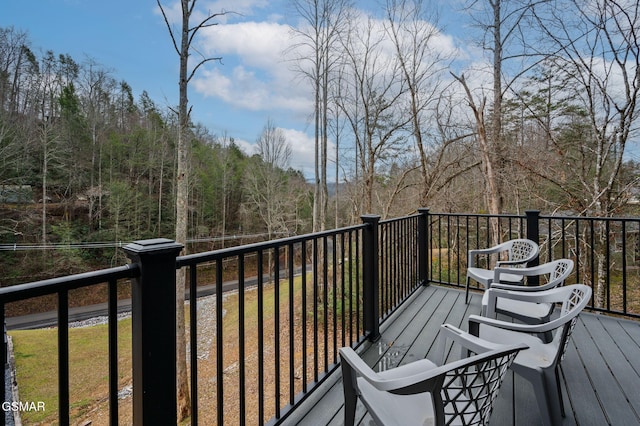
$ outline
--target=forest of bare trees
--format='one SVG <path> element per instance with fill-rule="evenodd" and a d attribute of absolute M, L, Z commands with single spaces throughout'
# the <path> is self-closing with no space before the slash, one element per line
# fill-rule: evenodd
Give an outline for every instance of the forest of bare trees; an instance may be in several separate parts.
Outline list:
<path fill-rule="evenodd" d="M 228 239 L 240 235 L 261 235 L 265 239 L 359 222 L 359 215 L 372 212 L 387 218 L 413 212 L 417 207 L 456 212 L 520 213 L 526 209 L 594 216 L 634 214 L 630 201 L 638 197 L 638 166 L 633 160 L 638 138 L 638 91 L 640 87 L 640 6 L 632 1 L 522 0 L 468 0 L 446 13 L 469 17 L 463 38 L 450 37 L 430 3 L 416 0 L 386 0 L 367 13 L 345 0 L 292 0 L 291 5 L 302 24 L 291 30 L 290 46 L 281 55 L 300 76 L 298 84 L 308 85 L 313 111 L 311 130 L 315 136 L 315 176 L 306 176 L 288 165 L 288 141 L 273 120 L 256 137 L 257 155 L 247 155 L 234 142 L 234 134 L 214 134 L 201 123 L 192 123 L 187 112 L 160 104 L 144 91 L 140 96 L 105 63 L 46 50 L 48 46 L 33 46 L 26 31 L 12 27 L 0 29 L 0 244 L 45 244 L 72 242 L 113 242 L 176 235 L 176 203 L 185 191 L 178 177 L 186 173 L 186 239 L 199 250 L 237 243 Z M 3 283 L 81 270 L 89 264 L 108 265 L 122 261 L 114 248 L 81 252 L 2 253 Z M 473 46 L 484 58 L 472 62 L 460 55 L 459 45 Z M 182 157 L 187 169 L 177 165 Z M 180 53 L 178 32 L 175 48 Z"/>

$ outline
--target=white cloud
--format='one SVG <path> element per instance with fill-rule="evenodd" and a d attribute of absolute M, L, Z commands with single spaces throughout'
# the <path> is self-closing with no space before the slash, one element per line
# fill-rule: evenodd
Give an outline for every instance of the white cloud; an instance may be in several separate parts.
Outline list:
<path fill-rule="evenodd" d="M 315 145 L 313 137 L 312 137 L 301 131 L 293 129 L 281 129 L 285 137 L 287 142 L 291 148 L 292 152 L 290 163 L 290 167 L 297 170 L 301 170 L 305 176 L 314 176 L 314 166 L 315 162 L 314 149 Z"/>
<path fill-rule="evenodd" d="M 207 28 L 202 34 L 201 49 L 205 55 L 223 57 L 223 63 L 200 70 L 194 82 L 194 89 L 206 96 L 218 98 L 232 106 L 255 111 L 279 109 L 305 114 L 312 108 L 307 86 L 296 83 L 298 76 L 292 71 L 290 65 L 283 58 L 283 52 L 290 44 L 289 26 L 270 22 L 244 22 Z"/>
<path fill-rule="evenodd" d="M 313 137 L 301 131 L 294 129 L 280 128 L 284 135 L 288 144 L 291 148 L 291 158 L 288 166 L 294 169 L 302 171 L 305 177 L 310 178 L 314 175 L 314 141 Z M 244 153 L 250 156 L 257 153 L 257 148 L 255 142 L 249 142 L 245 140 L 235 139 L 234 142 Z M 330 146 L 329 149 L 335 149 Z"/>
<path fill-rule="evenodd" d="M 255 143 L 252 143 L 242 139 L 234 139 L 234 142 L 246 155 L 251 156 L 257 153 L 257 147 Z"/>

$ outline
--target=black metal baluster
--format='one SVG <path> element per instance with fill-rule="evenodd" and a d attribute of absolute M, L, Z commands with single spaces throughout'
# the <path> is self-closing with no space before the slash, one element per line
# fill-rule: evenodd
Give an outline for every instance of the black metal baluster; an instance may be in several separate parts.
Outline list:
<path fill-rule="evenodd" d="M 289 300 L 289 404 L 293 405 L 295 401 L 295 342 L 294 338 L 295 326 L 294 321 L 295 317 L 294 296 L 295 296 L 294 287 L 295 283 L 294 278 L 294 247 L 293 243 L 289 243 L 287 248 L 288 252 Z"/>
<path fill-rule="evenodd" d="M 216 285 L 215 289 L 216 299 L 216 377 L 217 417 L 217 421 L 219 425 L 224 425 L 224 380 L 223 351 L 224 347 L 223 322 L 223 268 L 222 261 L 216 261 Z"/>
<path fill-rule="evenodd" d="M 333 363 L 337 363 L 337 356 L 338 358 L 337 349 L 337 324 L 338 320 L 337 315 L 337 291 L 337 240 L 334 234 L 332 237 L 332 293 L 333 312 L 332 317 L 333 339 Z"/>
<path fill-rule="evenodd" d="M 264 284 L 263 251 L 259 250 L 257 253 L 257 271 L 258 311 L 257 316 L 258 314 L 258 420 L 260 425 L 264 424 L 265 413 L 264 382 L 264 299 Z"/>
<path fill-rule="evenodd" d="M 312 279 L 313 287 L 313 331 L 314 363 L 314 382 L 318 382 L 318 371 L 319 367 L 318 352 L 318 344 L 319 346 L 318 337 L 318 245 L 317 238 L 313 238 L 313 243 L 312 263 L 313 271 L 313 281 Z"/>
<path fill-rule="evenodd" d="M 608 266 L 612 264 L 610 264 L 610 250 L 611 252 L 610 243 L 610 221 L 605 219 L 605 231 L 606 235 L 605 244 L 605 253 L 606 265 L 607 265 L 605 272 L 606 291 L 606 309 L 610 311 L 610 269 Z"/>
<path fill-rule="evenodd" d="M 1 302 L 0 307 L 0 317 L 1 323 L 3 327 L 3 333 L 4 347 L 2 351 L 2 356 L 1 381 L 3 389 L 2 393 L 3 397 L 2 401 L 9 401 L 11 400 L 8 394 L 7 386 L 3 385 L 7 382 L 6 372 L 7 374 L 7 368 L 6 368 L 8 361 L 7 357 L 8 357 L 7 349 L 8 342 L 8 338 L 6 334 L 5 317 L 5 304 Z M 6 422 L 6 417 L 12 415 L 7 412 L 2 412 L 0 415 L 0 426 L 5 426 Z"/>
<path fill-rule="evenodd" d="M 243 253 L 238 255 L 238 348 L 239 350 L 238 355 L 239 375 L 238 379 L 239 399 L 239 423 L 243 426 L 246 424 L 246 374 L 245 355 L 246 351 L 245 344 L 245 262 Z"/>
<path fill-rule="evenodd" d="M 355 258 L 356 265 L 355 270 L 356 296 L 356 331 L 357 333 L 356 340 L 359 340 L 360 335 L 365 333 L 360 331 L 362 330 L 362 323 L 361 319 L 362 311 L 360 302 L 361 288 L 362 284 L 361 279 L 361 260 L 362 256 L 361 247 L 361 241 L 363 237 L 363 232 L 361 229 L 356 237 L 355 248 L 356 255 Z"/>
<path fill-rule="evenodd" d="M 302 386 L 303 392 L 307 393 L 307 332 L 306 328 L 307 308 L 307 246 L 306 242 L 301 242 L 301 281 L 302 313 L 301 317 L 302 339 Z"/>
<path fill-rule="evenodd" d="M 341 289 L 341 306 L 342 304 L 341 327 L 342 332 L 341 335 L 341 346 L 346 346 L 346 318 L 345 285 L 346 281 L 345 280 L 345 233 L 341 231 L 340 238 L 341 243 L 340 248 L 340 271 L 341 281 L 340 285 Z"/>
<path fill-rule="evenodd" d="M 113 426 L 117 426 L 119 417 L 118 410 L 118 390 L 119 386 L 118 379 L 118 329 L 117 306 L 117 279 L 111 279 L 108 284 L 108 354 L 109 398 L 109 423 Z"/>
<path fill-rule="evenodd" d="M 191 384 L 190 382 L 191 398 L 191 422 L 194 426 L 198 424 L 198 376 L 197 372 L 198 368 L 197 347 L 198 338 L 197 333 L 197 265 L 191 265 L 189 269 L 190 273 L 189 289 L 190 309 L 190 368 Z"/>
<path fill-rule="evenodd" d="M 351 231 L 349 231 L 348 236 L 348 277 L 348 281 L 349 315 L 349 346 L 352 346 L 354 341 L 353 336 L 353 327 L 354 319 L 353 304 L 354 300 L 353 287 L 353 265 L 355 257 L 353 251 L 353 245 L 354 233 Z"/>
<path fill-rule="evenodd" d="M 62 425 L 69 425 L 69 406 L 70 402 L 69 397 L 69 343 L 68 290 L 65 289 L 58 292 L 58 381 L 59 403 L 59 423 Z"/>
<path fill-rule="evenodd" d="M 272 266 L 274 273 L 274 356 L 275 354 L 274 365 L 275 369 L 274 374 L 274 389 L 275 393 L 274 398 L 275 418 L 280 419 L 280 396 L 281 392 L 280 385 L 281 381 L 280 360 L 280 291 L 279 256 L 279 246 L 276 246 L 273 250 L 274 253 Z"/>
<path fill-rule="evenodd" d="M 324 360 L 323 368 L 323 372 L 328 371 L 328 358 L 329 354 L 328 337 L 328 308 L 329 310 L 328 301 L 328 250 L 327 237 L 323 235 L 322 240 L 322 248 L 323 246 L 322 255 L 322 289 L 323 311 L 323 356 Z"/>

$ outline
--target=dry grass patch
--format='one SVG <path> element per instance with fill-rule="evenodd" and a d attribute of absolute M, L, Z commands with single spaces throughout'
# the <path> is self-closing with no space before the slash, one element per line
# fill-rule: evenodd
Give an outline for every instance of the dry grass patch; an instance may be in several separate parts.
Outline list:
<path fill-rule="evenodd" d="M 200 424 L 216 424 L 217 418 L 216 405 L 218 380 L 223 380 L 224 396 L 224 424 L 238 424 L 240 415 L 240 393 L 243 386 L 245 398 L 245 419 L 247 424 L 258 424 L 258 396 L 263 396 L 265 408 L 263 421 L 267 421 L 275 415 L 276 406 L 287 405 L 291 396 L 303 391 L 303 383 L 313 382 L 316 375 L 336 361 L 332 336 L 338 336 L 335 349 L 349 342 L 343 342 L 341 324 L 333 325 L 333 294 L 323 295 L 319 288 L 315 301 L 311 284 L 306 290 L 307 313 L 302 310 L 303 292 L 301 280 L 298 276 L 293 282 L 293 289 L 285 279 L 280 283 L 277 300 L 274 284 L 264 285 L 261 300 L 256 288 L 245 290 L 242 317 L 238 292 L 226 294 L 223 300 L 223 378 L 216 377 L 216 356 L 217 350 L 215 297 L 198 300 L 198 395 Z M 108 424 L 108 366 L 107 325 L 70 329 L 70 392 L 72 424 L 84 424 L 90 420 L 92 426 Z M 25 418 L 25 424 L 54 424 L 58 419 L 57 372 L 57 329 L 12 331 L 16 359 L 19 391 L 21 400 L 46 401 L 46 413 L 29 413 Z M 120 389 L 131 384 L 131 319 L 119 321 L 119 355 Z M 131 424 L 132 414 L 131 397 L 120 400 L 119 411 L 120 424 Z M 264 359 L 264 381 L 262 385 L 258 382 L 259 357 Z M 313 302 L 318 304 L 318 331 L 313 330 Z M 244 326 L 244 358 L 240 357 L 240 325 Z M 261 323 L 264 345 L 261 353 L 257 344 Z M 323 312 L 324 296 L 328 297 L 328 313 Z M 241 365 L 245 373 L 244 385 L 240 380 Z M 290 357 L 293 353 L 293 374 L 290 370 Z M 336 312 L 342 312 L 346 307 L 336 305 Z M 303 368 L 303 355 L 306 355 L 306 372 Z M 276 395 L 276 382 L 279 382 L 280 393 Z M 279 351 L 276 347 L 276 336 L 279 341 Z M 187 306 L 187 331 L 189 318 Z M 330 325 L 324 326 L 325 318 Z"/>

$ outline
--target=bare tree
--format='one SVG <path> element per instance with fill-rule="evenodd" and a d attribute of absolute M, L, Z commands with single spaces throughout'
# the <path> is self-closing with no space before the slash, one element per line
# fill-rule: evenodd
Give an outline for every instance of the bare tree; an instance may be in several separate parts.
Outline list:
<path fill-rule="evenodd" d="M 599 217 L 612 216 L 625 203 L 629 187 L 638 183 L 638 179 L 624 180 L 621 174 L 628 142 L 638 135 L 638 97 L 640 93 L 640 47 L 638 43 L 640 27 L 640 5 L 634 1 L 617 1 L 601 0 L 585 3 L 575 0 L 554 2 L 553 7 L 540 6 L 536 10 L 536 22 L 543 31 L 544 37 L 540 44 L 555 54 L 549 56 L 555 65 L 553 71 L 564 82 L 565 90 L 570 91 L 582 111 L 588 125 L 573 149 L 579 162 L 573 161 L 570 171 L 575 174 L 577 192 L 572 197 L 581 205 L 581 213 Z M 598 273 L 594 294 L 596 306 L 603 307 L 606 292 L 605 253 L 597 255 Z M 598 221 L 597 232 L 600 246 L 604 247 L 608 237 L 604 224 Z M 557 152 L 568 152 L 560 146 L 562 133 L 551 134 L 553 143 L 560 148 Z M 566 162 L 572 159 L 564 158 Z"/>
<path fill-rule="evenodd" d="M 23 74 L 28 74 L 30 69 L 36 64 L 36 60 L 29 46 L 28 34 L 26 32 L 9 27 L 10 28 L 0 28 L 0 108 L 11 113 L 16 113 L 19 109 L 19 101 L 20 93 L 23 88 L 21 86 Z"/>
<path fill-rule="evenodd" d="M 288 233 L 290 215 L 296 202 L 292 203 L 289 195 L 287 177 L 284 171 L 288 168 L 291 155 L 291 148 L 286 139 L 282 130 L 276 127 L 273 121 L 269 120 L 256 142 L 258 152 L 256 162 L 248 169 L 246 191 L 254 211 L 261 217 L 267 229 L 269 239 L 273 239 L 277 231 Z"/>
<path fill-rule="evenodd" d="M 421 0 L 387 0 L 387 22 L 386 29 L 395 47 L 401 74 L 407 89 L 407 114 L 410 118 L 410 132 L 414 140 L 418 157 L 421 182 L 420 205 L 429 205 L 430 197 L 444 184 L 469 168 L 460 154 L 466 154 L 466 150 L 457 150 L 449 149 L 471 135 L 467 132 L 452 131 L 450 99 L 447 95 L 448 85 L 442 76 L 450 64 L 452 52 L 445 51 L 443 46 L 439 45 L 441 34 L 437 26 L 438 18 L 435 12 L 427 9 Z"/>
<path fill-rule="evenodd" d="M 312 83 L 314 95 L 315 180 L 313 214 L 313 231 L 325 229 L 327 220 L 328 191 L 327 180 L 330 88 L 333 71 L 339 59 L 337 46 L 340 34 L 343 31 L 349 15 L 348 10 L 352 3 L 352 0 L 293 0 L 292 3 L 297 13 L 307 25 L 294 31 L 299 42 L 294 45 L 292 51 L 295 55 L 296 66 L 300 73 Z"/>
<path fill-rule="evenodd" d="M 101 66 L 94 60 L 89 58 L 83 70 L 80 83 L 84 93 L 84 109 L 91 140 L 91 163 L 89 189 L 87 195 L 89 204 L 88 219 L 91 227 L 95 219 L 98 219 L 98 227 L 100 227 L 102 215 L 102 198 L 103 194 L 102 181 L 102 146 L 108 124 L 108 111 L 110 102 L 116 86 L 116 81 L 110 76 L 110 72 Z"/>
<path fill-rule="evenodd" d="M 41 213 L 42 217 L 41 230 L 41 239 L 44 246 L 47 242 L 47 215 L 48 187 L 50 183 L 51 174 L 55 167 L 60 167 L 60 150 L 59 131 L 56 124 L 60 116 L 60 105 L 57 101 L 62 89 L 62 77 L 59 71 L 59 64 L 53 53 L 48 51 L 42 61 L 39 85 L 40 91 L 38 100 L 40 128 L 39 137 L 41 144 L 42 161 L 41 166 L 41 187 L 42 191 L 40 199 L 42 204 Z"/>
<path fill-rule="evenodd" d="M 463 87 L 475 120 L 478 143 L 486 189 L 486 200 L 489 214 L 503 213 L 505 184 L 508 175 L 507 170 L 508 151 L 503 133 L 503 102 L 506 92 L 510 90 L 521 76 L 533 67 L 539 59 L 536 55 L 532 55 L 527 51 L 526 33 L 523 29 L 523 24 L 536 1 L 528 0 L 505 1 L 499 0 L 469 0 L 467 10 L 473 17 L 483 34 L 481 44 L 484 49 L 490 52 L 492 89 L 492 96 L 488 98 L 483 88 L 479 99 L 474 97 L 473 88 L 469 86 L 464 74 L 453 74 Z M 513 60 L 519 60 L 517 70 L 510 75 L 504 71 L 506 63 Z M 497 222 L 493 221 L 493 239 L 499 241 Z M 491 101 L 490 108 L 486 104 Z"/>
<path fill-rule="evenodd" d="M 399 134 L 411 120 L 411 117 L 402 113 L 401 101 L 406 93 L 406 85 L 401 75 L 398 61 L 384 50 L 385 35 L 383 30 L 373 18 L 367 16 L 351 20 L 352 27 L 345 35 L 342 41 L 345 59 L 343 81 L 347 84 L 338 103 L 354 135 L 356 151 L 356 180 L 362 182 L 360 194 L 356 195 L 358 210 L 365 213 L 373 213 L 374 190 L 376 171 L 383 161 L 391 163 L 402 147 L 403 141 Z"/>
<path fill-rule="evenodd" d="M 175 50 L 179 57 L 179 91 L 177 160 L 176 227 L 176 241 L 186 246 L 187 235 L 189 184 L 189 162 L 188 164 L 190 113 L 188 98 L 188 84 L 201 66 L 210 61 L 220 61 L 220 57 L 204 57 L 200 60 L 190 70 L 188 62 L 195 38 L 200 30 L 217 25 L 215 19 L 227 13 L 208 14 L 196 24 L 191 23 L 198 0 L 181 0 L 181 24 L 179 28 L 179 35 L 175 32 L 161 3 L 157 0 L 157 4 L 162 13 Z M 177 316 L 178 401 L 178 414 L 180 421 L 190 415 L 190 403 L 187 370 L 184 306 L 185 296 L 185 274 L 178 271 L 176 292 L 177 306 Z"/>

